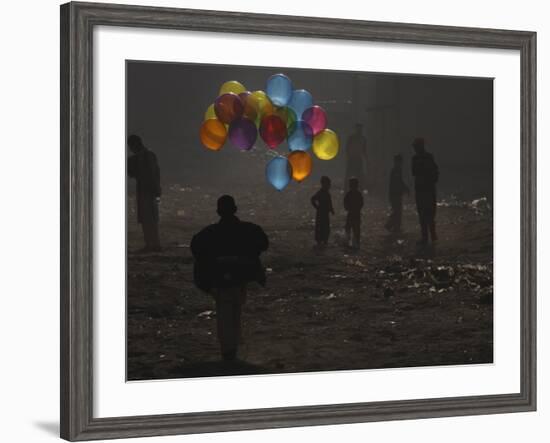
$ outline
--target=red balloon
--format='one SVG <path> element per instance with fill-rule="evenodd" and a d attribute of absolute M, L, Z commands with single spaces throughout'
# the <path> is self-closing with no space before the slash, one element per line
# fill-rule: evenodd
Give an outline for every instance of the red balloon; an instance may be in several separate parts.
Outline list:
<path fill-rule="evenodd" d="M 272 114 L 264 117 L 261 122 L 259 131 L 262 138 L 267 145 L 271 148 L 275 148 L 284 141 L 287 135 L 287 128 L 285 122 L 277 115 Z"/>
<path fill-rule="evenodd" d="M 243 114 L 244 107 L 240 97 L 233 93 L 226 93 L 219 96 L 214 103 L 214 107 L 215 113 L 218 119 L 225 124 L 229 124 L 236 120 L 240 118 Z"/>

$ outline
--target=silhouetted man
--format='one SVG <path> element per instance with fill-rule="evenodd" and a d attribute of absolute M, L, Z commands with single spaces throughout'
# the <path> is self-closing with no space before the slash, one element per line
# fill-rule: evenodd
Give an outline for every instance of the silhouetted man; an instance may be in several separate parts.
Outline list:
<path fill-rule="evenodd" d="M 156 155 L 144 146 L 140 137 L 136 135 L 129 135 L 127 142 L 129 147 L 133 154 L 128 159 L 128 175 L 136 180 L 137 221 L 142 225 L 145 244 L 142 252 L 151 252 L 161 250 L 160 245 L 158 225 L 159 221 L 159 203 L 161 194 L 160 177 L 160 170 L 158 164 Z"/>
<path fill-rule="evenodd" d="M 356 177 L 364 188 L 367 179 L 366 174 L 367 150 L 367 144 L 365 136 L 363 134 L 363 126 L 358 123 L 355 126 L 355 132 L 347 139 L 346 146 L 346 169 L 345 184 L 346 190 L 348 189 L 349 179 L 352 177 Z"/>
<path fill-rule="evenodd" d="M 347 212 L 345 229 L 347 246 L 350 244 L 350 238 L 352 248 L 356 249 L 360 249 L 360 246 L 361 211 L 364 203 L 362 194 L 358 189 L 359 183 L 357 178 L 354 177 L 349 180 L 349 189 L 344 198 L 344 208 Z"/>
<path fill-rule="evenodd" d="M 412 172 L 415 182 L 415 193 L 417 210 L 421 229 L 421 237 L 420 244 L 427 244 L 430 235 L 432 243 L 437 240 L 435 224 L 436 206 L 436 183 L 438 182 L 439 174 L 438 167 L 431 153 L 426 152 L 424 138 L 416 138 L 412 145 L 415 151 L 415 154 L 412 159 Z"/>
<path fill-rule="evenodd" d="M 391 207 L 391 213 L 388 221 L 385 225 L 386 229 L 391 232 L 398 233 L 401 231 L 403 205 L 402 201 L 404 193 L 409 194 L 409 187 L 404 183 L 402 175 L 402 167 L 403 159 L 401 155 L 397 153 L 394 157 L 393 167 L 390 174 L 389 193 L 389 200 Z"/>
<path fill-rule="evenodd" d="M 223 360 L 234 360 L 237 354 L 239 341 L 241 336 L 241 309 L 246 300 L 246 284 L 255 281 L 265 286 L 265 273 L 259 257 L 268 247 L 268 238 L 260 226 L 252 223 L 240 221 L 236 216 L 237 207 L 232 196 L 224 195 L 217 200 L 217 212 L 220 217 L 220 221 L 205 228 L 193 237 L 191 244 L 191 250 L 195 260 L 194 276 L 195 284 L 201 289 L 212 293 L 216 301 L 217 329 Z"/>

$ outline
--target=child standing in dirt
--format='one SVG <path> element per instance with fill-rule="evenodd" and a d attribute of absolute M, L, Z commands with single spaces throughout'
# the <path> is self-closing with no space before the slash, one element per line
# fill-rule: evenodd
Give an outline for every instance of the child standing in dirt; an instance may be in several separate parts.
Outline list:
<path fill-rule="evenodd" d="M 355 249 L 360 249 L 360 243 L 361 211 L 364 204 L 363 197 L 359 189 L 359 182 L 357 178 L 350 178 L 349 183 L 349 189 L 344 198 L 344 208 L 347 212 L 346 225 L 345 224 L 346 239 L 346 243 L 349 247 L 351 239 L 351 247 Z"/>
<path fill-rule="evenodd" d="M 328 244 L 328 240 L 330 233 L 330 214 L 334 215 L 335 213 L 333 208 L 331 196 L 329 190 L 331 186 L 331 181 L 329 177 L 323 176 L 320 181 L 321 185 L 321 189 L 311 197 L 311 203 L 316 210 L 315 231 L 315 240 L 319 246 L 325 246 Z"/>

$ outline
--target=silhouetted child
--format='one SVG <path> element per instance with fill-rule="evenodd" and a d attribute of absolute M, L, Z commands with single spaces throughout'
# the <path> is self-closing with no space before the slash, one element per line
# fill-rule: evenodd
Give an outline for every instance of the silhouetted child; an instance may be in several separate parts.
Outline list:
<path fill-rule="evenodd" d="M 389 199 L 391 207 L 391 214 L 385 226 L 388 231 L 396 233 L 401 232 L 402 212 L 403 206 L 402 201 L 403 195 L 411 193 L 408 187 L 403 181 L 402 174 L 402 166 L 403 160 L 401 154 L 394 155 L 393 167 L 390 174 L 389 193 Z"/>
<path fill-rule="evenodd" d="M 330 232 L 330 214 L 335 215 L 329 190 L 331 186 L 331 181 L 328 177 L 324 176 L 320 179 L 321 189 L 311 197 L 311 202 L 316 210 L 315 235 L 315 239 L 318 245 L 327 245 Z"/>
<path fill-rule="evenodd" d="M 347 212 L 347 215 L 345 228 L 347 245 L 349 246 L 351 241 L 351 246 L 355 249 L 359 249 L 360 245 L 361 211 L 364 203 L 362 193 L 358 190 L 359 184 L 358 178 L 351 178 L 349 181 L 349 189 L 344 198 L 344 207 Z"/>

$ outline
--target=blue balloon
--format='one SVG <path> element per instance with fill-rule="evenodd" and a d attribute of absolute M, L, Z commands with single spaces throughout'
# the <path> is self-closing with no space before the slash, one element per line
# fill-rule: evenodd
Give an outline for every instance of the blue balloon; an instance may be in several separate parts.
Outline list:
<path fill-rule="evenodd" d="M 302 115 L 305 110 L 313 106 L 313 99 L 311 94 L 307 90 L 302 89 L 298 90 L 294 90 L 292 94 L 291 99 L 288 106 L 295 111 L 298 120 L 302 120 Z"/>
<path fill-rule="evenodd" d="M 282 191 L 288 184 L 291 180 L 292 176 L 292 170 L 291 166 L 286 157 L 278 156 L 271 159 L 268 163 L 266 167 L 266 177 L 269 183 L 279 191 Z"/>
<path fill-rule="evenodd" d="M 290 79 L 286 75 L 282 74 L 273 74 L 267 81 L 266 92 L 269 97 L 274 105 L 279 107 L 286 106 L 289 102 L 291 98 L 293 90 L 292 83 Z"/>
<path fill-rule="evenodd" d="M 309 124 L 303 121 L 299 120 L 292 123 L 288 131 L 288 136 L 287 140 L 290 151 L 295 151 L 300 150 L 305 151 L 309 149 L 312 145 L 313 137 L 313 130 Z"/>

